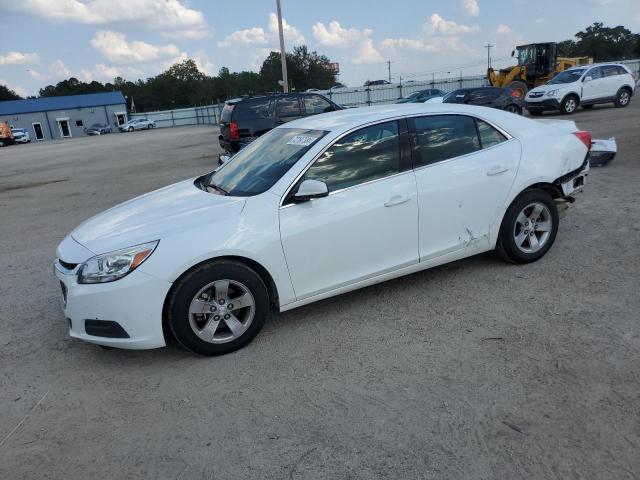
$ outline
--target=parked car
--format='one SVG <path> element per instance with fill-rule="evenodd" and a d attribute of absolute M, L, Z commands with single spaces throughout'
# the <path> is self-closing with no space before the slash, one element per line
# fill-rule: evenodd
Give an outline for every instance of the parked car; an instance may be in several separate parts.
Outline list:
<path fill-rule="evenodd" d="M 531 115 L 540 115 L 545 111 L 559 111 L 564 114 L 573 114 L 580 105 L 586 109 L 592 108 L 594 104 L 612 103 L 617 107 L 627 107 L 635 91 L 636 79 L 627 66 L 622 64 L 608 63 L 595 65 L 577 67 L 566 70 L 557 75 L 545 85 L 537 87 L 528 92 L 525 99 L 526 103 L 526 108 Z"/>
<path fill-rule="evenodd" d="M 110 133 L 112 132 L 112 130 L 111 126 L 107 124 L 96 123 L 87 128 L 85 128 L 85 133 L 88 135 L 98 135 Z"/>
<path fill-rule="evenodd" d="M 390 85 L 390 82 L 386 80 L 367 80 L 364 84 L 363 86 L 371 86 L 386 85 Z"/>
<path fill-rule="evenodd" d="M 234 99 L 226 102 L 221 113 L 219 143 L 222 148 L 230 154 L 234 154 L 260 136 L 281 124 L 304 117 L 341 109 L 343 108 L 321 95 L 310 93 L 290 93 Z"/>
<path fill-rule="evenodd" d="M 425 89 L 411 94 L 404 98 L 400 99 L 396 102 L 397 104 L 406 103 L 423 103 L 427 100 L 434 97 L 443 97 L 447 94 L 441 90 L 437 89 Z"/>
<path fill-rule="evenodd" d="M 15 143 L 30 143 L 31 141 L 30 135 L 27 129 L 21 128 L 12 128 L 11 131 L 12 132 Z"/>
<path fill-rule="evenodd" d="M 125 132 L 131 132 L 135 130 L 151 129 L 156 127 L 155 122 L 146 118 L 140 118 L 136 119 L 132 119 L 118 127 L 120 131 Z"/>
<path fill-rule="evenodd" d="M 433 97 L 426 102 L 429 103 L 451 103 L 472 105 L 489 107 L 503 110 L 517 114 L 522 114 L 524 105 L 523 101 L 519 98 L 514 90 L 508 88 L 490 87 L 479 87 L 477 88 L 471 88 L 454 90 L 443 97 Z"/>
<path fill-rule="evenodd" d="M 58 245 L 55 272 L 62 286 L 65 313 L 72 337 L 107 346 L 137 349 L 165 346 L 165 336 L 171 336 L 193 353 L 215 355 L 230 352 L 248 344 L 261 330 L 271 305 L 282 312 L 332 296 L 497 248 L 510 261 L 524 264 L 541 259 L 551 247 L 558 231 L 558 203 L 573 201 L 575 193 L 583 189 L 589 168 L 590 133 L 578 130 L 574 122 L 557 120 L 549 124 L 494 109 L 452 104 L 444 105 L 413 104 L 352 109 L 302 118 L 267 132 L 210 174 L 180 182 L 118 205 L 82 223 Z"/>

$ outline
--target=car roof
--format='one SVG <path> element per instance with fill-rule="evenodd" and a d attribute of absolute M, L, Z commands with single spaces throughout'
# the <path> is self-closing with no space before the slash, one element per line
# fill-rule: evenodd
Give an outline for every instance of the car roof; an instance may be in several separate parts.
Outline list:
<path fill-rule="evenodd" d="M 620 63 L 610 62 L 605 62 L 601 63 L 597 63 L 584 65 L 580 65 L 573 67 L 570 68 L 564 71 L 568 71 L 582 69 L 586 69 L 594 67 L 607 66 L 616 66 L 625 67 L 625 65 Z"/>
<path fill-rule="evenodd" d="M 345 131 L 372 123 L 404 116 L 413 116 L 423 114 L 467 114 L 493 122 L 502 127 L 506 125 L 510 126 L 526 128 L 531 120 L 497 109 L 477 106 L 454 104 L 422 103 L 404 103 L 377 106 L 353 108 L 310 116 L 289 122 L 277 128 L 298 128 L 339 132 Z"/>
<path fill-rule="evenodd" d="M 236 105 L 241 102 L 251 100 L 269 98 L 275 98 L 285 96 L 296 95 L 300 96 L 317 95 L 322 95 L 320 90 L 313 92 L 297 92 L 281 93 L 265 94 L 255 95 L 238 98 L 230 99 L 225 101 L 226 104 L 232 105 Z"/>

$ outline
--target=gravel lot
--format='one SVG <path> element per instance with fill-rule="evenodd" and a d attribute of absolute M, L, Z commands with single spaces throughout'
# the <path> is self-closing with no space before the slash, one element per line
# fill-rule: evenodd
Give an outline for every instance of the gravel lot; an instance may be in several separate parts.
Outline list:
<path fill-rule="evenodd" d="M 0 148 L 0 368 L 0 479 L 144 478 L 149 479 L 417 478 L 432 479 L 636 479 L 640 477 L 640 195 L 640 97 L 626 110 L 602 105 L 569 117 L 599 137 L 617 136 L 620 155 L 607 167 L 591 171 L 588 187 L 562 221 L 555 246 L 543 260 L 528 266 L 509 265 L 485 254 L 270 317 L 260 336 L 247 348 L 222 358 L 199 358 L 172 347 L 151 351 L 107 351 L 69 338 L 52 264 L 58 242 L 82 220 L 126 199 L 211 169 L 218 151 L 216 130 L 209 127 L 177 128 Z"/>

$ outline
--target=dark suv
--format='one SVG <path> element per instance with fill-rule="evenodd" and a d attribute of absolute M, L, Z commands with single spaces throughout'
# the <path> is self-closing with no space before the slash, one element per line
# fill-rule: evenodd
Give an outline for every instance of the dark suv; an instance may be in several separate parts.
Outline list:
<path fill-rule="evenodd" d="M 283 123 L 308 116 L 343 109 L 320 94 L 311 93 L 292 93 L 249 97 L 226 101 L 221 114 L 219 142 L 221 147 L 230 154 L 234 154 L 261 135 Z"/>

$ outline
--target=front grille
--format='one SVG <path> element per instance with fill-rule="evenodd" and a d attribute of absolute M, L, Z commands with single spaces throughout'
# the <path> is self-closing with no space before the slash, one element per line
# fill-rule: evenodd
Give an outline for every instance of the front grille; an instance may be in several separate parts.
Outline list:
<path fill-rule="evenodd" d="M 543 96 L 543 93 L 541 92 L 534 92 L 529 94 L 529 98 L 538 98 Z"/>
<path fill-rule="evenodd" d="M 72 263 L 66 262 L 61 259 L 58 259 L 59 264 L 64 268 L 68 270 L 72 270 L 76 268 L 78 264 L 76 263 Z"/>

